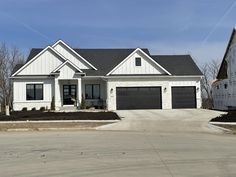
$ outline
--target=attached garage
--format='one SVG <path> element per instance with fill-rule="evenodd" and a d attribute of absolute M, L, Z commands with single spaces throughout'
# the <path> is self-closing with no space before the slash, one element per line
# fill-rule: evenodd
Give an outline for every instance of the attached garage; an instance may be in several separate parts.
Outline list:
<path fill-rule="evenodd" d="M 116 90 L 116 100 L 117 110 L 140 109 L 160 109 L 162 108 L 161 91 L 161 87 L 117 87 Z"/>
<path fill-rule="evenodd" d="M 184 108 L 196 108 L 196 87 L 192 87 L 191 86 L 187 87 L 172 87 L 172 107 L 173 109 Z"/>

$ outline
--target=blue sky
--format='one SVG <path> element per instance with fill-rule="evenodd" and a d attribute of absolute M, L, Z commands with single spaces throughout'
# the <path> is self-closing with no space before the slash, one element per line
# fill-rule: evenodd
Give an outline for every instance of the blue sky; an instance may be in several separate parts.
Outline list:
<path fill-rule="evenodd" d="M 212 59 L 222 59 L 228 41 L 233 28 L 236 24 L 236 4 L 235 0 L 118 0 L 25 0 L 0 0 L 0 42 L 5 42 L 10 45 L 14 45 L 23 50 L 26 55 L 31 47 L 44 47 L 55 42 L 56 40 L 61 39 L 73 47 L 90 48 L 123 48 L 128 47 L 132 48 L 139 47 L 145 47 L 149 48 L 152 54 L 191 54 L 197 63 L 200 64 Z"/>

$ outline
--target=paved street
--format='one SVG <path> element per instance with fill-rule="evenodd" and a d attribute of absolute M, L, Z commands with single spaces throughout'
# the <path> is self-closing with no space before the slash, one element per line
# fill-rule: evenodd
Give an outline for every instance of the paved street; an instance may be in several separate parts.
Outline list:
<path fill-rule="evenodd" d="M 209 117 L 220 112 L 204 112 L 204 110 L 197 110 L 195 111 L 182 111 L 186 116 L 182 122 L 178 124 L 179 128 L 173 129 L 178 118 L 173 119 L 170 115 L 176 111 L 166 114 L 166 119 L 157 117 L 155 121 L 154 117 L 144 118 L 151 123 L 145 123 L 143 130 L 139 121 L 129 126 L 131 118 L 134 122 L 139 116 L 132 117 L 133 113 L 123 112 L 118 113 L 126 116 L 130 116 L 123 119 L 123 126 L 119 123 L 101 128 L 104 130 L 94 131 L 27 132 L 0 132 L 0 176 L 7 177 L 36 177 L 45 176 L 49 177 L 60 176 L 80 176 L 97 177 L 101 176 L 108 177 L 114 176 L 141 177 L 145 176 L 149 177 L 153 176 L 158 177 L 189 177 L 193 176 L 222 177 L 236 177 L 236 135 L 223 134 L 213 129 L 208 129 L 205 123 L 207 118 L 198 118 L 202 121 L 191 121 L 186 118 L 190 114 L 200 116 L 207 113 Z M 161 125 L 156 129 L 151 126 L 150 130 L 146 129 L 152 123 Z M 162 113 L 152 113 L 157 116 Z M 150 116 L 151 112 L 146 114 Z"/>

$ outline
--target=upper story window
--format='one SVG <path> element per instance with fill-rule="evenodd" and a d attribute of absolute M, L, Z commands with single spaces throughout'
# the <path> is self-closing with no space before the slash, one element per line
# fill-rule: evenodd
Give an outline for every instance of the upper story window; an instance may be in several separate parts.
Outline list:
<path fill-rule="evenodd" d="M 43 100 L 43 84 L 26 84 L 26 100 Z"/>
<path fill-rule="evenodd" d="M 137 66 L 141 66 L 141 59 L 142 58 L 138 57 L 136 58 L 135 59 L 135 65 Z"/>
<path fill-rule="evenodd" d="M 86 84 L 85 87 L 85 99 L 100 99 L 100 85 L 98 84 Z"/>

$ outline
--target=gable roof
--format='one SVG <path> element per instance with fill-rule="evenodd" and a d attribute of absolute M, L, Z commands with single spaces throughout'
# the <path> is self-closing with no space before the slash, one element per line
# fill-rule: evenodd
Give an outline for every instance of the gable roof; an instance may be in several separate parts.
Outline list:
<path fill-rule="evenodd" d="M 78 71 L 82 73 L 82 71 L 74 64 L 69 60 L 68 59 L 60 65 L 54 70 L 53 69 L 52 73 L 58 72 L 63 66 L 67 64 L 71 65 L 75 70 L 76 68 L 76 71 Z"/>
<path fill-rule="evenodd" d="M 39 53 L 35 53 L 35 55 L 29 60 L 27 59 L 26 63 L 22 65 L 19 69 L 14 72 L 13 72 L 12 76 L 14 76 L 24 69 L 28 65 L 32 62 L 39 56 L 49 50 L 50 50 L 55 54 L 65 61 L 68 59 L 64 58 L 64 56 L 62 55 L 51 47 L 52 46 L 47 46 L 47 47 L 39 51 L 37 52 Z M 16 68 L 12 69 L 15 70 L 15 69 Z M 19 64 L 18 67 L 20 66 Z"/>
<path fill-rule="evenodd" d="M 81 59 L 88 65 L 92 68 L 96 70 L 98 69 L 95 67 L 85 59 L 78 53 L 74 51 L 71 47 L 61 40 L 59 40 L 54 44 L 53 44 L 52 48 L 53 48 L 59 44 L 61 44 L 67 48 L 68 50 Z"/>
<path fill-rule="evenodd" d="M 122 63 L 123 63 L 127 60 L 128 60 L 129 57 L 138 51 L 142 53 L 143 54 L 148 58 L 157 66 L 163 70 L 166 74 L 171 75 L 171 73 L 170 73 L 164 68 L 154 60 L 150 57 L 150 53 L 149 55 L 144 52 L 139 48 L 136 49 L 129 55 L 121 62 L 108 73 L 105 75 L 109 75 L 113 73 L 118 67 L 122 65 Z"/>
<path fill-rule="evenodd" d="M 173 75 L 193 75 L 193 76 L 197 75 L 199 76 L 203 75 L 202 73 L 190 55 L 151 55 L 151 56 L 154 60 L 165 68 Z"/>
<path fill-rule="evenodd" d="M 236 28 L 234 28 L 231 34 L 231 36 L 226 49 L 222 62 L 220 66 L 220 68 L 217 75 L 216 79 L 226 79 L 227 77 L 227 63 L 226 58 L 230 48 L 232 42 L 236 32 Z"/>
<path fill-rule="evenodd" d="M 74 48 L 73 50 L 83 57 L 84 58 L 95 67 L 99 70 L 87 69 L 83 69 L 82 71 L 88 76 L 104 76 L 109 72 L 133 52 L 137 49 L 133 48 L 119 49 L 88 49 Z M 140 49 L 144 52 L 164 68 L 170 73 L 173 75 L 181 76 L 186 75 L 193 76 L 197 75 L 198 76 L 203 74 L 201 72 L 193 60 L 190 55 L 150 55 L 149 50 L 145 48 Z M 30 52 L 30 53 L 27 60 L 28 62 L 44 49 L 37 48 L 33 48 Z"/>

